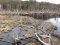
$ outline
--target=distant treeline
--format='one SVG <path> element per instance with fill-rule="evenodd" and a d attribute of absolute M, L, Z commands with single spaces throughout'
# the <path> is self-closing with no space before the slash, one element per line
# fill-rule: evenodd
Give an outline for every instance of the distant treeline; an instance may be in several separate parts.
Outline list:
<path fill-rule="evenodd" d="M 47 2 L 36 2 L 36 0 L 23 1 L 19 0 L 0 0 L 0 4 L 3 10 L 17 10 L 15 9 L 24 10 L 49 10 L 54 11 L 58 10 L 59 12 L 60 8 L 60 4 L 54 4 Z"/>

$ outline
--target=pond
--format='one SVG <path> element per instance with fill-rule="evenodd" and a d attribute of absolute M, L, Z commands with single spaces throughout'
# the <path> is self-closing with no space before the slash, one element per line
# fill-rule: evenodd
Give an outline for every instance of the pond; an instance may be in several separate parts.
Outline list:
<path fill-rule="evenodd" d="M 54 34 L 56 34 L 60 36 L 60 18 L 59 17 L 57 18 L 51 18 L 47 20 L 44 21 L 50 22 L 56 26 L 57 28 L 58 29 L 54 31 Z"/>
<path fill-rule="evenodd" d="M 13 29 L 12 30 L 12 31 L 8 33 L 2 34 L 1 35 L 5 37 L 1 40 L 11 41 L 9 42 L 14 42 L 14 40 L 12 38 L 13 35 L 15 35 L 15 30 L 18 35 L 19 33 L 19 37 L 23 37 L 23 34 L 26 34 L 26 31 L 21 31 L 20 28 L 20 24 L 18 25 Z M 20 40 L 20 42 L 23 43 L 19 45 L 21 45 L 24 43 L 25 44 L 26 44 L 32 41 L 32 38 L 31 38 L 24 40 Z M 0 41 L 0 45 L 13 45 L 10 43 L 4 42 Z M 28 30 L 28 32 L 33 33 L 34 32 L 32 28 Z M 28 26 L 30 25 L 25 25 Z"/>
<path fill-rule="evenodd" d="M 15 28 L 13 28 L 11 32 L 7 33 L 3 34 L 5 33 L 1 34 L 1 35 L 5 37 L 1 40 L 11 41 L 9 42 L 14 42 L 14 39 L 13 41 L 12 37 L 15 33 L 15 31 L 20 35 L 18 36 L 23 37 L 23 34 L 26 34 L 26 31 L 21 31 L 20 29 L 20 25 L 22 24 L 17 25 Z M 54 31 L 55 34 L 60 35 L 60 18 L 56 18 L 52 17 L 54 18 L 49 18 L 45 20 L 44 21 L 53 23 L 57 28 L 58 29 Z M 20 42 L 26 44 L 32 41 L 32 38 L 31 38 L 24 40 L 20 40 Z M 3 42 L 0 41 L 0 45 L 13 45 L 11 43 Z M 34 31 L 32 28 L 28 30 L 28 32 L 33 33 Z M 26 25 L 26 27 L 29 26 L 31 25 Z M 21 43 L 20 45 L 22 45 Z M 46 17 L 45 16 L 45 18 L 46 18 Z"/>

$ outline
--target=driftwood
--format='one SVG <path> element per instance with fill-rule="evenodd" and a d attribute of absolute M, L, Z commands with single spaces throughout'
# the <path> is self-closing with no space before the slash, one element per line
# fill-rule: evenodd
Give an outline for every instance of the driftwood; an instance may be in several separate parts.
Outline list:
<path fill-rule="evenodd" d="M 38 35 L 36 32 L 35 34 L 36 36 L 41 43 L 45 45 L 51 45 L 51 41 L 52 39 L 50 35 L 49 36 L 47 35 Z M 41 36 L 43 38 L 47 38 L 48 37 L 49 38 L 48 42 L 50 43 L 46 43 L 42 40 L 41 39 L 39 36 Z"/>
<path fill-rule="evenodd" d="M 53 25 L 49 22 L 43 22 L 42 20 L 42 22 L 38 27 L 37 29 L 39 30 L 35 31 L 35 34 L 37 38 L 42 44 L 47 45 L 53 45 L 52 39 L 51 36 L 52 32 L 53 33 L 55 26 Z M 46 42 L 47 42 L 47 43 L 46 44 Z"/>
<path fill-rule="evenodd" d="M 43 22 L 45 21 L 41 22 L 41 23 L 37 28 L 37 30 L 43 31 L 41 32 L 44 33 L 48 35 L 48 34 L 52 34 L 54 30 L 55 26 L 49 22 Z"/>
<path fill-rule="evenodd" d="M 52 36 L 59 38 L 60 38 L 60 36 L 56 34 L 52 34 Z"/>
<path fill-rule="evenodd" d="M 15 30 L 16 37 L 13 35 L 12 37 L 14 41 L 14 45 L 19 45 L 20 42 L 21 44 L 20 39 L 24 38 L 23 37 L 19 37 L 17 33 L 16 32 Z"/>
<path fill-rule="evenodd" d="M 35 32 L 35 34 L 38 39 L 42 44 L 44 44 L 44 45 L 52 45 L 52 38 L 51 38 L 51 35 L 53 32 L 55 27 L 53 24 L 51 24 L 50 22 L 44 22 L 44 21 L 39 22 L 39 20 L 37 21 L 35 20 L 33 21 L 33 20 L 31 20 L 31 23 L 33 23 L 32 25 L 36 27 L 34 28 L 36 30 Z M 13 35 L 13 38 L 15 42 L 18 42 L 21 39 L 21 37 L 19 39 L 18 34 L 15 31 L 16 37 Z M 45 39 L 47 39 L 46 41 Z M 37 24 L 35 25 L 35 24 Z M 40 37 L 42 37 L 40 38 Z M 34 22 L 34 23 L 33 22 Z M 22 24 L 22 23 L 21 24 Z M 35 28 L 36 28 L 36 29 Z M 38 29 L 38 30 L 37 29 Z M 41 39 L 42 38 L 42 39 Z M 46 43 L 47 42 L 47 43 Z"/>

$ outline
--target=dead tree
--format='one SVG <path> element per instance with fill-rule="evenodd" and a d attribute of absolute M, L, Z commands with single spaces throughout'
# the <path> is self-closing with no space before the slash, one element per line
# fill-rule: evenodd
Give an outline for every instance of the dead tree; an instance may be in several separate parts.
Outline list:
<path fill-rule="evenodd" d="M 48 23 L 47 22 L 45 23 L 45 22 L 42 22 L 42 24 L 40 25 L 39 30 L 40 30 L 40 32 L 38 31 L 37 32 L 35 31 L 35 34 L 37 38 L 42 44 L 44 44 L 44 45 L 53 45 L 53 43 L 52 43 L 52 37 L 51 37 L 52 29 L 54 29 L 54 26 L 52 24 Z M 42 31 L 42 34 L 41 34 L 41 31 Z M 45 41 L 45 39 L 47 40 Z M 42 38 L 42 39 L 41 38 Z M 46 43 L 47 42 L 47 43 Z"/>
<path fill-rule="evenodd" d="M 17 45 L 22 42 L 19 41 L 21 40 L 20 39 L 24 37 L 19 37 L 17 33 L 16 34 L 16 30 L 15 32 L 16 36 L 13 35 L 12 37 L 14 41 L 14 44 Z"/>

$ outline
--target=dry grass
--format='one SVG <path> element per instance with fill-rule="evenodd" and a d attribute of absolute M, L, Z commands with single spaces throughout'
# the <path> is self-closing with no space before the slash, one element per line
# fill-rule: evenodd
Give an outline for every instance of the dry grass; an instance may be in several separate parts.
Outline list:
<path fill-rule="evenodd" d="M 4 37 L 5 36 L 0 36 L 0 39 L 3 39 Z"/>
<path fill-rule="evenodd" d="M 28 32 L 24 35 L 25 38 L 29 38 L 33 36 L 33 34 Z"/>
<path fill-rule="evenodd" d="M 2 32 L 6 33 L 12 30 L 12 28 L 14 28 L 18 23 L 17 19 L 18 21 L 19 19 L 18 18 L 14 18 L 6 16 L 0 16 L 1 20 L 0 18 L 0 32 Z M 7 28 L 7 26 L 8 26 L 8 27 Z"/>

